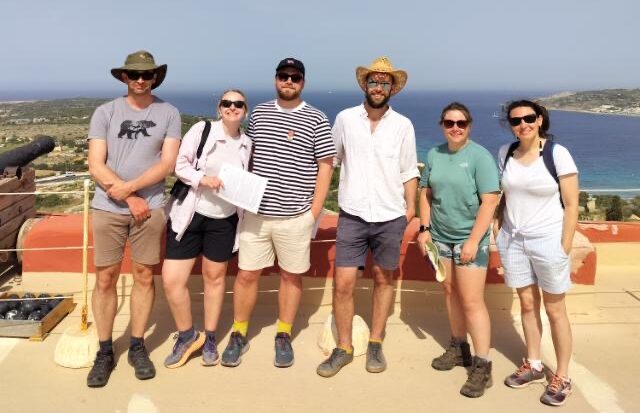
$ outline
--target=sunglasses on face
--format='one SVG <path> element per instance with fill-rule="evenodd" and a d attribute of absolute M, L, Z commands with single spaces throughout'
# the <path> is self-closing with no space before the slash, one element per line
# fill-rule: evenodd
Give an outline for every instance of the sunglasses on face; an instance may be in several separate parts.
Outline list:
<path fill-rule="evenodd" d="M 154 76 L 154 72 L 152 71 L 124 71 L 127 76 L 129 80 L 135 81 L 139 80 L 141 76 L 143 80 L 147 81 L 152 80 Z"/>
<path fill-rule="evenodd" d="M 460 129 L 465 129 L 469 126 L 469 121 L 465 120 L 461 120 L 455 121 L 447 119 L 446 119 L 442 121 L 442 125 L 447 129 L 450 129 L 456 126 Z"/>
<path fill-rule="evenodd" d="M 225 108 L 229 108 L 233 105 L 234 107 L 238 109 L 242 109 L 246 106 L 244 101 L 234 101 L 223 99 L 219 105 Z"/>
<path fill-rule="evenodd" d="M 386 92 L 387 92 L 391 89 L 391 85 L 393 85 L 389 82 L 380 82 L 373 80 L 369 80 L 367 83 L 367 88 L 370 89 L 375 89 L 376 87 L 380 87 Z"/>
<path fill-rule="evenodd" d="M 514 127 L 520 125 L 523 119 L 525 123 L 530 124 L 534 123 L 537 119 L 537 115 L 535 114 L 531 114 L 526 116 L 518 117 L 509 117 L 508 120 L 509 124 Z"/>
<path fill-rule="evenodd" d="M 276 74 L 277 79 L 282 82 L 286 82 L 289 78 L 294 83 L 299 83 L 303 78 L 304 77 L 300 74 L 294 73 L 296 74 L 291 74 L 283 72 L 280 72 Z"/>

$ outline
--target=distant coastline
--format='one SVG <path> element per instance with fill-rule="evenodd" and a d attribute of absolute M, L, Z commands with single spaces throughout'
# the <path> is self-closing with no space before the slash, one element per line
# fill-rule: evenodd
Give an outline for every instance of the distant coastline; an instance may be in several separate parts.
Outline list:
<path fill-rule="evenodd" d="M 565 92 L 538 99 L 543 104 L 549 109 L 556 110 L 603 115 L 634 116 L 640 116 L 640 89 L 607 89 L 603 90 L 572 92 Z"/>

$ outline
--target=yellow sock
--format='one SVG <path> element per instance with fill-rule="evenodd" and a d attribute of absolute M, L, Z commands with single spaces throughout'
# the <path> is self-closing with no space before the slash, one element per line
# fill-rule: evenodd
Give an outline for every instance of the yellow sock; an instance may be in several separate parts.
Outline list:
<path fill-rule="evenodd" d="M 338 349 L 339 348 L 343 350 L 348 354 L 353 354 L 354 351 L 353 346 L 352 346 L 348 348 L 346 346 L 338 345 Z"/>
<path fill-rule="evenodd" d="M 243 337 L 247 337 L 248 327 L 248 321 L 238 321 L 234 320 L 232 331 L 236 331 L 240 333 Z"/>
<path fill-rule="evenodd" d="M 380 339 L 369 339 L 369 342 L 373 343 L 377 343 L 382 344 L 383 341 Z"/>
<path fill-rule="evenodd" d="M 283 322 L 279 319 L 278 318 L 277 327 L 277 333 L 286 333 L 290 335 L 291 335 L 292 328 L 292 324 Z"/>

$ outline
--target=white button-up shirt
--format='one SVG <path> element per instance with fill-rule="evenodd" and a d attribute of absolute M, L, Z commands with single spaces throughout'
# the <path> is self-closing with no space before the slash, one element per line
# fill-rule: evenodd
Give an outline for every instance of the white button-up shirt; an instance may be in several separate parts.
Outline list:
<path fill-rule="evenodd" d="M 388 108 L 372 134 L 367 112 L 363 104 L 344 110 L 337 115 L 332 132 L 337 152 L 334 164 L 341 167 L 338 199 L 340 208 L 348 213 L 359 217 L 368 222 L 386 222 L 406 214 L 406 204 L 404 196 L 404 183 L 419 176 L 414 129 L 410 119 Z"/>

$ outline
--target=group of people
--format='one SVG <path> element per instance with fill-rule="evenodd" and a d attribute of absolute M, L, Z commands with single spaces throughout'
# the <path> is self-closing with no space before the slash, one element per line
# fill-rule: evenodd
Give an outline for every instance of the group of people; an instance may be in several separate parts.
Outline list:
<path fill-rule="evenodd" d="M 354 312 L 353 293 L 359 268 L 363 267 L 370 250 L 373 258 L 373 309 L 365 370 L 377 374 L 388 368 L 382 346 L 394 293 L 393 272 L 398 268 L 403 234 L 420 206 L 418 244 L 435 243 L 446 272 L 444 289 L 451 333 L 449 348 L 431 363 L 437 371 L 463 366 L 471 368 L 460 393 L 479 398 L 492 383 L 490 352 L 491 320 L 483 299 L 490 232 L 497 208 L 494 230 L 507 285 L 518 290 L 527 354 L 520 369 L 505 379 L 505 384 L 516 389 L 545 379 L 540 353 L 542 326 L 540 315 L 541 294 L 549 318 L 558 366 L 540 400 L 547 404 L 562 405 L 572 390 L 567 370 L 571 352 L 571 333 L 563 298 L 570 285 L 569 253 L 577 220 L 578 181 L 576 167 L 567 149 L 552 141 L 547 110 L 533 101 L 514 101 L 505 109 L 506 118 L 517 141 L 500 149 L 498 168 L 490 152 L 469 138 L 473 119 L 467 107 L 455 101 L 443 109 L 440 122 L 446 142 L 428 151 L 422 176 L 418 169 L 414 129 L 410 119 L 393 110 L 388 101 L 406 85 L 408 73 L 394 68 L 388 58 L 377 58 L 370 66 L 356 68 L 356 79 L 365 96 L 363 104 L 339 112 L 332 128 L 325 114 L 302 100 L 306 71 L 303 62 L 291 57 L 278 62 L 275 73 L 276 98 L 250 110 L 245 93 L 236 89 L 225 90 L 216 104 L 217 120 L 197 122 L 182 138 L 179 110 L 151 94 L 166 78 L 167 65 L 156 65 L 153 55 L 141 50 L 127 56 L 124 66 L 112 69 L 112 76 L 127 85 L 127 94 L 96 108 L 89 130 L 89 169 L 97 185 L 92 205 L 96 283 L 91 302 L 99 337 L 99 349 L 86 383 L 91 387 L 105 386 L 115 365 L 112 335 L 117 299 L 116 286 L 127 240 L 131 245 L 133 285 L 131 295 L 131 332 L 128 360 L 139 380 L 151 379 L 157 374 L 144 344 L 144 334 L 154 300 L 153 266 L 161 262 L 161 238 L 166 231 L 166 253 L 162 268 L 163 287 L 177 328 L 174 347 L 163 363 L 168 368 L 181 367 L 195 352 L 202 352 L 201 365 L 238 366 L 249 347 L 248 331 L 262 270 L 277 262 L 280 272 L 274 366 L 290 367 L 294 362 L 291 332 L 302 295 L 302 276 L 310 269 L 310 246 L 314 225 L 322 210 L 335 165 L 340 167 L 339 199 L 333 299 L 333 312 L 338 333 L 337 347 L 317 368 L 318 376 L 332 377 L 353 360 L 352 323 Z M 226 184 L 218 177 L 224 163 L 268 179 L 258 212 L 244 211 L 216 195 Z M 225 349 L 220 355 L 215 333 L 222 309 L 228 260 L 237 252 L 239 269 L 233 288 L 233 329 Z M 204 291 L 204 332 L 194 327 L 188 281 L 197 257 L 201 256 Z M 164 203 L 164 179 L 173 172 L 186 192 Z M 471 336 L 474 357 L 466 337 Z"/>

